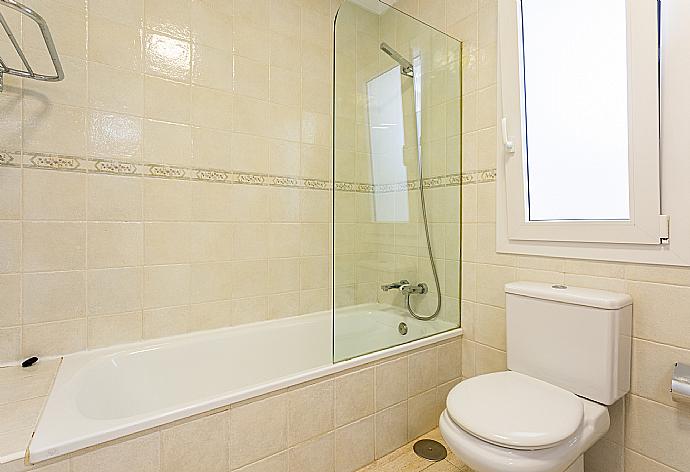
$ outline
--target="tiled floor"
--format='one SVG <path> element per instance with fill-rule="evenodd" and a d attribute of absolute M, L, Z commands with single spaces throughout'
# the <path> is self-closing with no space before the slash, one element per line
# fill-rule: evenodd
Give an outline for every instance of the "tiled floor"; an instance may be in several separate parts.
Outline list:
<path fill-rule="evenodd" d="M 443 439 L 438 429 L 436 429 L 424 435 L 420 438 L 428 438 L 436 440 L 442 443 L 448 450 L 448 456 L 445 460 L 438 462 L 432 462 L 417 456 L 413 450 L 413 445 L 416 440 L 411 442 L 362 469 L 357 472 L 417 472 L 421 471 L 430 472 L 474 472 L 469 467 L 465 465 L 452 453 Z"/>

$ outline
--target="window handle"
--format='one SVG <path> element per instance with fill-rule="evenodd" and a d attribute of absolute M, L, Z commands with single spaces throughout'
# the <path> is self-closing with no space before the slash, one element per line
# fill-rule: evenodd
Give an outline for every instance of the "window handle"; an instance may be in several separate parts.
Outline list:
<path fill-rule="evenodd" d="M 507 126 L 507 118 L 503 117 L 501 121 L 502 131 L 503 146 L 505 151 L 512 154 L 515 153 L 515 145 L 512 139 L 508 137 Z"/>

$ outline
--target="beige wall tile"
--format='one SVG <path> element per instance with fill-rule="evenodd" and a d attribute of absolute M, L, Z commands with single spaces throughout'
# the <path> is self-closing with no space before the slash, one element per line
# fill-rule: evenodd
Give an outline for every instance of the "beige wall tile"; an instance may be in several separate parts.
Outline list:
<path fill-rule="evenodd" d="M 374 368 L 368 368 L 349 374 L 340 377 L 336 379 L 335 388 L 335 422 L 337 427 L 353 422 L 374 413 Z"/>
<path fill-rule="evenodd" d="M 128 268 L 120 268 L 96 270 L 89 270 L 87 290 L 88 298 L 88 316 L 94 316 L 130 312 L 141 310 L 142 306 L 142 292 L 143 272 L 140 267 L 132 267 Z"/>
<path fill-rule="evenodd" d="M 20 268 L 22 239 L 22 225 L 18 222 L 0 222 L 0 273 L 18 272 Z"/>
<path fill-rule="evenodd" d="M 20 325 L 20 319 L 21 279 L 20 274 L 7 274 L 5 275 L 0 275 L 0 328 Z"/>
<path fill-rule="evenodd" d="M 336 472 L 348 472 L 355 471 L 373 461 L 375 456 L 374 445 L 374 417 L 370 416 L 359 421 L 343 427 L 336 430 L 335 449 L 335 468 Z"/>
<path fill-rule="evenodd" d="M 143 18 L 143 12 L 144 0 L 92 0 L 89 4 L 89 10 L 92 15 L 107 17 L 112 20 L 126 25 L 138 27 L 142 24 Z"/>
<path fill-rule="evenodd" d="M 21 355 L 21 328 L 17 327 L 11 328 L 0 328 L 0 358 L 11 362 L 19 360 Z"/>
<path fill-rule="evenodd" d="M 690 449 L 681 446 L 688 443 L 690 432 L 690 418 L 686 412 L 672 408 L 631 395 L 628 404 L 626 420 L 626 447 L 653 459 L 683 471 L 689 470 L 690 458 Z"/>
<path fill-rule="evenodd" d="M 335 467 L 335 434 L 331 432 L 327 434 L 310 441 L 302 443 L 289 450 L 289 466 L 290 470 L 296 470 L 302 472 L 322 472 L 333 471 Z"/>
<path fill-rule="evenodd" d="M 228 261 L 232 259 L 233 251 L 234 226 L 229 223 L 202 223 L 194 222 L 190 224 L 191 239 L 190 250 L 190 261 L 196 262 Z"/>
<path fill-rule="evenodd" d="M 284 451 L 267 458 L 238 469 L 233 469 L 239 472 L 288 472 L 288 451 Z"/>
<path fill-rule="evenodd" d="M 81 173 L 55 172 L 40 170 L 32 170 L 26 169 L 23 173 L 23 218 L 31 220 L 83 220 L 86 213 L 86 175 Z"/>
<path fill-rule="evenodd" d="M 280 394 L 269 398 L 232 408 L 230 412 L 230 446 L 232 453 L 230 457 L 230 465 L 232 470 L 269 456 L 286 449 L 288 433 L 288 403 L 285 395 Z"/>
<path fill-rule="evenodd" d="M 397 359 L 380 364 L 375 367 L 375 386 L 376 412 L 385 408 L 407 399 L 408 395 L 408 356 Z"/>
<path fill-rule="evenodd" d="M 475 357 L 476 375 L 480 375 L 488 373 L 507 370 L 506 352 L 495 349 L 494 348 L 477 343 L 475 350 Z"/>
<path fill-rule="evenodd" d="M 408 401 L 408 440 L 411 440 L 433 429 L 437 426 L 438 422 L 436 403 L 436 388 L 433 388 L 419 395 L 410 397 Z"/>
<path fill-rule="evenodd" d="M 22 354 L 24 357 L 66 354 L 83 350 L 86 348 L 86 319 L 76 319 L 78 320 L 62 321 L 31 325 L 24 325 L 22 333 Z"/>
<path fill-rule="evenodd" d="M 2 188 L 2 199 L 0 199 L 0 219 L 19 219 L 20 215 L 20 208 L 22 196 L 21 179 L 21 170 L 10 168 L 0 168 L 0 188 Z"/>
<path fill-rule="evenodd" d="M 461 377 L 462 373 L 462 349 L 461 340 L 458 339 L 438 346 L 438 380 L 439 384 Z"/>
<path fill-rule="evenodd" d="M 144 262 L 146 265 L 169 264 L 190 262 L 191 234 L 191 227 L 189 223 L 165 222 L 167 223 L 144 223 Z"/>
<path fill-rule="evenodd" d="M 151 120 L 144 120 L 144 160 L 147 162 L 160 163 L 170 165 L 186 167 L 191 163 L 192 155 L 192 135 L 190 125 L 170 123 Z"/>
<path fill-rule="evenodd" d="M 51 33 L 56 44 L 60 44 L 62 54 L 82 59 L 86 58 L 87 45 L 86 40 L 86 6 L 77 2 L 64 4 L 45 0 L 33 0 L 32 7 L 36 9 L 51 26 Z M 44 47 L 44 42 L 38 28 L 25 28 L 22 36 L 25 46 L 36 49 Z"/>
<path fill-rule="evenodd" d="M 219 263 L 209 263 L 193 264 L 191 267 L 191 302 L 196 303 L 231 299 L 233 295 L 234 265 L 228 262 L 223 262 Z"/>
<path fill-rule="evenodd" d="M 66 272 L 32 273 L 22 275 L 22 299 L 23 303 L 22 316 L 22 322 L 28 324 L 82 318 L 86 315 L 85 305 L 86 291 L 86 271 L 71 271 Z"/>
<path fill-rule="evenodd" d="M 158 472 L 160 468 L 160 442 L 159 433 L 154 432 L 129 440 L 115 443 L 109 446 L 74 456 L 70 461 L 72 472 L 88 472 L 97 470 L 104 472 L 123 472 L 127 471 L 146 472 Z"/>
<path fill-rule="evenodd" d="M 202 2 L 192 2 L 191 9 L 191 20 L 192 40 L 197 43 L 221 47 L 230 51 L 232 47 L 232 5 L 224 2 L 216 2 L 212 3 Z"/>
<path fill-rule="evenodd" d="M 495 266 L 482 264 L 478 264 L 476 273 L 477 281 L 477 301 L 481 303 L 498 307 L 505 307 L 505 302 L 504 287 L 506 283 L 514 281 L 516 277 L 516 273 L 515 269 L 511 267 Z"/>
<path fill-rule="evenodd" d="M 190 182 L 173 180 L 155 179 L 145 179 L 144 184 L 144 216 L 145 220 L 154 221 L 186 221 L 190 219 L 191 213 L 191 205 L 192 189 Z"/>
<path fill-rule="evenodd" d="M 191 116 L 191 90 L 190 85 L 150 76 L 145 76 L 145 113 L 146 117 L 158 120 L 182 123 L 189 123 Z"/>
<path fill-rule="evenodd" d="M 409 396 L 411 397 L 421 393 L 434 387 L 438 384 L 438 349 L 434 347 L 414 353 L 409 356 Z"/>
<path fill-rule="evenodd" d="M 480 343 L 502 350 L 506 350 L 506 331 L 505 310 L 503 309 L 477 303 L 476 307 L 474 329 L 475 327 L 475 340 Z"/>
<path fill-rule="evenodd" d="M 659 266 L 649 265 L 634 265 L 630 264 L 625 266 L 625 278 L 629 280 L 652 282 L 675 285 L 682 285 L 686 286 L 690 285 L 690 268 L 684 267 Z"/>
<path fill-rule="evenodd" d="M 233 57 L 231 51 L 225 47 L 221 49 L 201 44 L 195 43 L 192 46 L 192 83 L 198 85 L 228 92 L 233 92 L 233 83 L 232 79 L 236 72 L 236 67 L 233 63 Z"/>
<path fill-rule="evenodd" d="M 631 385 L 631 392 L 635 394 L 660 403 L 675 407 L 680 406 L 671 399 L 669 388 L 671 381 L 673 367 L 676 362 L 682 362 L 690 364 L 690 351 L 671 346 L 633 338 Z"/>
<path fill-rule="evenodd" d="M 236 325 L 261 321 L 268 319 L 268 297 L 264 296 L 259 297 L 245 298 L 238 298 L 233 300 L 233 307 L 231 324 Z"/>
<path fill-rule="evenodd" d="M 182 264 L 180 265 L 172 265 L 152 266 L 144 268 L 144 308 L 156 308 L 170 306 L 175 306 L 188 304 L 190 300 L 190 286 L 191 270 L 189 265 Z"/>
<path fill-rule="evenodd" d="M 673 469 L 653 460 L 648 458 L 629 449 L 625 449 L 625 468 L 626 472 L 673 472 L 677 469 Z"/>
<path fill-rule="evenodd" d="M 330 431 L 334 428 L 334 381 L 326 381 L 294 390 L 287 394 L 288 404 L 288 445 L 293 445 L 312 438 Z"/>
<path fill-rule="evenodd" d="M 89 268 L 106 268 L 141 265 L 143 261 L 143 253 L 144 229 L 142 223 L 101 222 L 103 223 L 88 223 L 88 242 L 87 263 Z"/>
<path fill-rule="evenodd" d="M 165 35 L 146 32 L 144 36 L 144 69 L 146 73 L 176 81 L 188 83 L 191 78 L 191 44 L 187 41 Z M 159 0 L 158 3 L 163 3 Z"/>
<path fill-rule="evenodd" d="M 590 448 L 585 454 L 585 467 L 588 472 L 624 472 L 624 449 L 622 445 L 614 443 L 605 439 L 601 439 Z"/>
<path fill-rule="evenodd" d="M 180 472 L 191 471 L 226 472 L 229 466 L 228 429 L 228 412 L 222 412 L 167 428 L 162 428 L 160 433 L 161 451 L 161 471 Z"/>
<path fill-rule="evenodd" d="M 90 62 L 88 67 L 89 71 L 89 102 L 90 106 L 103 111 L 132 114 L 138 116 L 143 115 L 144 107 L 144 83 L 143 78 L 140 74 L 100 64 L 96 62 Z"/>
<path fill-rule="evenodd" d="M 685 348 L 690 348 L 690 340 L 686 335 L 690 327 L 690 317 L 686 316 L 686 310 L 690 300 L 690 288 L 676 286 L 635 282 L 629 282 L 627 286 L 628 292 L 633 298 L 635 322 L 633 326 L 633 332 L 634 336 L 653 341 L 670 344 Z"/>
<path fill-rule="evenodd" d="M 89 34 L 88 39 L 89 59 L 104 64 L 125 69 L 136 72 L 140 71 L 142 66 L 142 32 L 138 25 L 129 26 L 120 22 L 112 21 L 104 17 L 94 16 L 89 18 L 88 23 Z M 114 12 L 108 11 L 109 19 Z"/>
<path fill-rule="evenodd" d="M 143 338 L 147 339 L 159 337 L 170 336 L 186 333 L 190 331 L 191 319 L 190 310 L 190 306 L 176 306 L 156 309 L 144 310 L 143 314 L 142 325 Z"/>
<path fill-rule="evenodd" d="M 141 311 L 137 312 L 93 317 L 89 317 L 87 329 L 87 340 L 88 348 L 91 349 L 110 346 L 116 344 L 135 342 L 142 339 L 143 319 Z"/>
<path fill-rule="evenodd" d="M 90 220 L 109 221 L 140 221 L 142 217 L 143 181 L 137 177 L 126 177 L 106 175 L 88 175 L 87 215 Z"/>
<path fill-rule="evenodd" d="M 87 147 L 89 155 L 108 159 L 112 158 L 137 160 L 141 160 L 143 137 L 143 123 L 140 117 L 108 112 L 91 111 L 86 115 L 87 125 Z"/>
<path fill-rule="evenodd" d="M 22 226 L 23 231 L 22 235 L 23 247 L 22 253 L 23 269 L 27 271 L 72 270 L 86 268 L 86 225 L 82 223 L 67 223 L 57 222 L 53 223 L 25 222 Z"/>
<path fill-rule="evenodd" d="M 190 37 L 191 23 L 191 2 L 188 0 L 148 0 L 145 4 L 145 23 L 146 27 L 162 33 L 187 39 Z"/>
<path fill-rule="evenodd" d="M 23 144 L 25 152 L 34 152 L 57 153 L 72 156 L 82 156 L 86 154 L 86 118 L 87 114 L 84 109 L 55 104 L 47 105 L 30 96 L 24 98 L 23 129 Z"/>
<path fill-rule="evenodd" d="M 403 446 L 408 440 L 407 429 L 407 402 L 402 402 L 384 410 L 375 413 L 375 458 L 378 459 L 384 456 L 398 448 Z"/>

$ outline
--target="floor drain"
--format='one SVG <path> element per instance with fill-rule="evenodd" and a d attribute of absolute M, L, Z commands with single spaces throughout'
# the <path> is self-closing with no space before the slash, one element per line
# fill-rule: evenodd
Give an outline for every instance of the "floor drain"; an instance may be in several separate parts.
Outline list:
<path fill-rule="evenodd" d="M 440 461 L 446 458 L 447 454 L 446 448 L 442 444 L 437 441 L 429 439 L 423 439 L 416 442 L 413 447 L 414 452 L 419 456 L 430 461 Z"/>

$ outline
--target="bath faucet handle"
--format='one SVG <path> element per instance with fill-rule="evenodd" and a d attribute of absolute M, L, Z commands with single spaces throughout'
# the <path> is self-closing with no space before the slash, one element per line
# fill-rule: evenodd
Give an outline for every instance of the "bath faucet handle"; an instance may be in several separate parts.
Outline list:
<path fill-rule="evenodd" d="M 387 284 L 381 285 L 381 289 L 385 292 L 386 292 L 392 289 L 399 289 L 403 286 L 405 285 L 409 285 L 409 281 L 403 279 L 398 282 L 395 282 Z"/>

